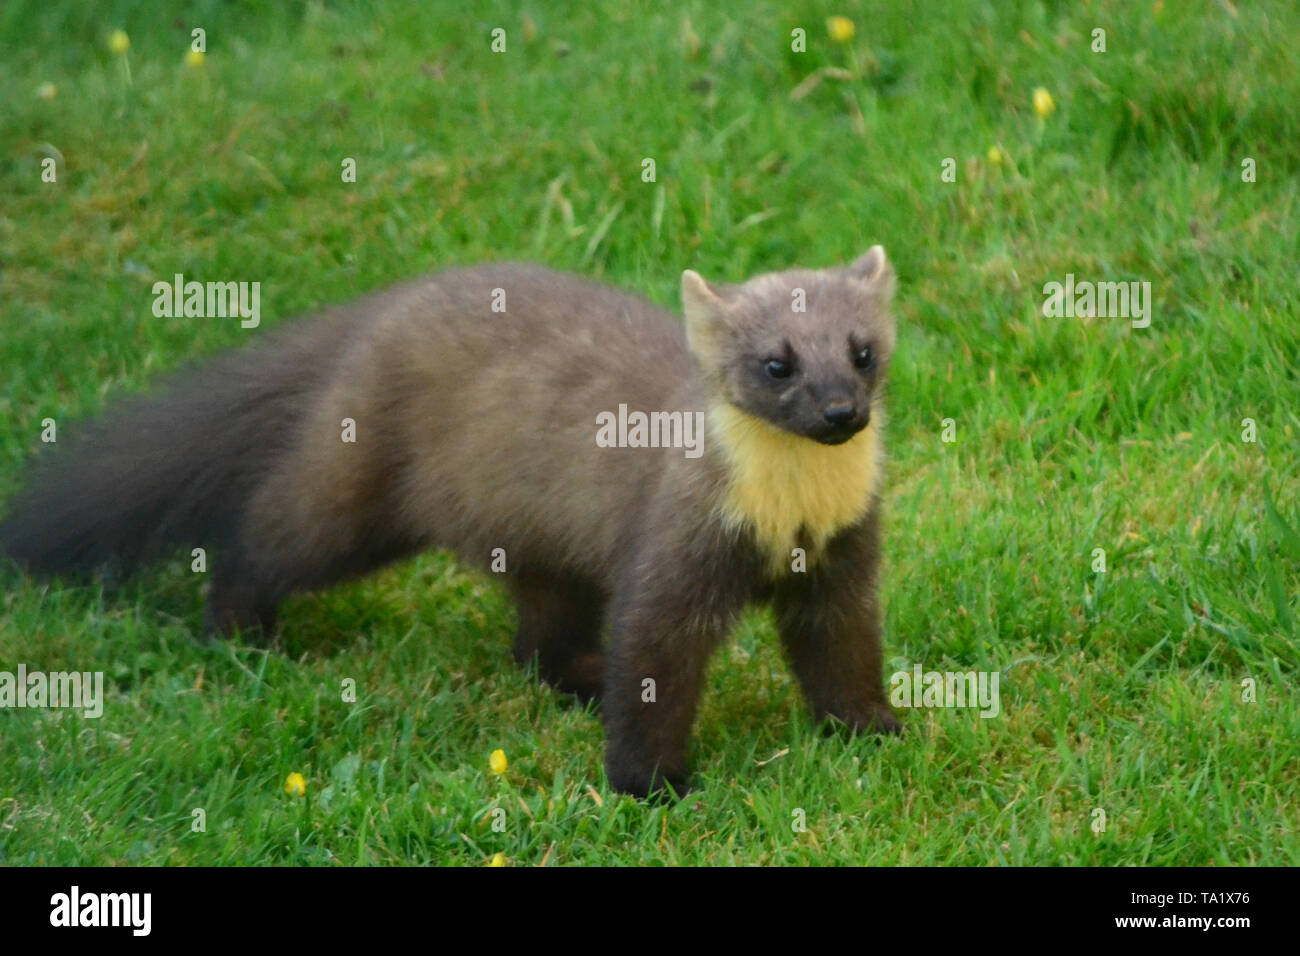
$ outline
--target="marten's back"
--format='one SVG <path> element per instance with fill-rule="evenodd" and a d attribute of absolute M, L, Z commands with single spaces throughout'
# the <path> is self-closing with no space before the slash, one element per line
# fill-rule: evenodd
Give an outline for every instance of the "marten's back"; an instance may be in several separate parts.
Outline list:
<path fill-rule="evenodd" d="M 681 324 L 673 315 L 615 289 L 535 266 L 505 264 L 450 270 L 398 287 L 364 304 L 359 329 L 335 360 L 326 385 L 297 427 L 301 439 L 276 466 L 249 509 L 245 531 L 276 550 L 303 546 L 310 555 L 336 548 L 401 552 L 417 546 L 449 547 L 485 563 L 496 548 L 505 549 L 508 571 L 568 572 L 604 580 L 616 570 L 639 520 L 639 508 L 649 499 L 665 468 L 707 467 L 704 460 L 684 463 L 682 448 L 610 448 L 597 445 L 598 414 L 620 410 L 692 414 L 706 407 Z M 339 438 L 343 419 L 355 421 L 356 443 Z M 348 516 L 342 526 L 321 520 L 321 514 Z"/>
<path fill-rule="evenodd" d="M 0 550 L 36 572 L 85 573 L 108 562 L 125 570 L 175 549 L 214 545 L 253 563 L 265 557 L 285 587 L 314 586 L 425 546 L 449 546 L 484 561 L 496 547 L 506 548 L 510 566 L 576 567 L 582 573 L 606 570 L 619 551 L 621 536 L 656 479 L 658 457 L 681 450 L 598 448 L 596 415 L 625 404 L 631 409 L 672 411 L 700 401 L 681 326 L 672 315 L 618 290 L 535 266 L 502 264 L 443 271 L 286 324 L 244 349 L 230 350 L 172 375 L 143 396 L 120 402 L 101 418 L 69 424 L 29 477 L 0 528 Z M 344 418 L 354 422 L 355 441 L 345 441 Z"/>

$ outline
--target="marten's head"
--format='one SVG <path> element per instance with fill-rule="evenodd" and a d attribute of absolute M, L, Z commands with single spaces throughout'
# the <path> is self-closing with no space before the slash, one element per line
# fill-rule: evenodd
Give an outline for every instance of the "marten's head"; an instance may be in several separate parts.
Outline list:
<path fill-rule="evenodd" d="M 716 287 L 689 269 L 681 276 L 688 343 L 717 400 L 787 431 L 830 446 L 845 443 L 870 424 L 872 407 L 881 390 L 895 343 L 895 323 L 889 308 L 895 277 L 882 247 L 876 245 L 849 266 L 822 270 L 795 270 L 761 275 L 735 287 Z"/>

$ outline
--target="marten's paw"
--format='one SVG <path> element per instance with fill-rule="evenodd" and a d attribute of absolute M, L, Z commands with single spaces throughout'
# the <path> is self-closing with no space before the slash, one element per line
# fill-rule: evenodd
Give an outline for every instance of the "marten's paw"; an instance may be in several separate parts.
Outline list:
<path fill-rule="evenodd" d="M 517 649 L 515 657 L 520 665 L 533 671 L 540 680 L 548 686 L 562 693 L 572 695 L 583 706 L 593 703 L 599 704 L 604 685 L 604 653 L 599 651 L 581 652 L 574 653 L 561 662 L 553 660 L 521 659 Z"/>
<path fill-rule="evenodd" d="M 604 655 L 600 652 L 588 652 L 575 655 L 560 673 L 547 678 L 547 683 L 566 693 L 574 695 L 583 705 L 599 703 L 603 689 L 604 677 Z"/>
<path fill-rule="evenodd" d="M 850 719 L 844 719 L 832 714 L 823 716 L 823 733 L 829 735 L 841 732 L 871 734 L 890 736 L 900 735 L 903 731 L 903 725 L 887 703 L 879 702 L 867 706 L 863 712 Z"/>
<path fill-rule="evenodd" d="M 268 646 L 272 641 L 275 633 L 276 615 L 274 608 L 255 608 L 245 605 L 223 602 L 210 598 L 205 615 L 204 643 L 212 643 L 218 639 L 234 637 L 237 633 L 245 640 L 260 646 Z"/>
<path fill-rule="evenodd" d="M 666 802 L 681 798 L 691 790 L 688 773 L 674 773 L 664 774 L 657 771 L 649 772 L 636 768 L 621 765 L 611 762 L 607 755 L 606 764 L 606 772 L 611 788 L 639 799 L 647 799 L 655 803 Z"/>
<path fill-rule="evenodd" d="M 882 702 L 874 705 L 872 714 L 866 725 L 860 728 L 864 731 L 884 735 L 900 735 L 903 731 L 903 724 L 887 703 Z"/>

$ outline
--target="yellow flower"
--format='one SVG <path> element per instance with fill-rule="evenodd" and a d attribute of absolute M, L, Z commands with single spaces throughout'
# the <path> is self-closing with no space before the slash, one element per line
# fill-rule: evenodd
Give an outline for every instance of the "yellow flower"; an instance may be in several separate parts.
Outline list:
<path fill-rule="evenodd" d="M 1055 110 L 1054 100 L 1048 90 L 1042 87 L 1037 87 L 1033 93 L 1033 107 L 1035 111 L 1040 117 L 1045 118 L 1051 115 Z"/>
<path fill-rule="evenodd" d="M 294 772 L 289 774 L 285 781 L 284 788 L 286 794 L 293 796 L 304 796 L 306 788 L 305 781 L 301 773 Z"/>
<path fill-rule="evenodd" d="M 987 155 L 989 162 L 995 165 L 1001 165 L 1006 157 L 1006 153 L 1000 145 L 994 145 L 989 148 Z"/>
<path fill-rule="evenodd" d="M 111 52 L 116 55 L 124 55 L 127 51 L 130 45 L 130 41 L 128 36 L 122 29 L 117 29 L 110 34 L 108 40 L 108 45 Z"/>
<path fill-rule="evenodd" d="M 205 62 L 205 53 L 202 51 L 191 49 L 186 54 L 185 62 L 189 68 L 199 68 L 203 66 Z"/>
<path fill-rule="evenodd" d="M 843 16 L 834 16 L 827 19 L 827 27 L 829 35 L 833 42 L 844 44 L 851 42 L 855 35 L 855 26 L 852 20 Z"/>
<path fill-rule="evenodd" d="M 57 88 L 52 82 L 44 82 L 36 89 L 36 96 L 41 99 L 48 100 L 54 99 L 57 93 Z"/>
<path fill-rule="evenodd" d="M 497 774 L 503 774 L 507 771 L 508 763 L 504 751 L 500 749 L 496 749 L 491 754 L 489 760 L 490 769 Z"/>
<path fill-rule="evenodd" d="M 506 859 L 503 853 L 496 853 L 491 859 L 488 864 L 489 867 L 506 867 Z"/>

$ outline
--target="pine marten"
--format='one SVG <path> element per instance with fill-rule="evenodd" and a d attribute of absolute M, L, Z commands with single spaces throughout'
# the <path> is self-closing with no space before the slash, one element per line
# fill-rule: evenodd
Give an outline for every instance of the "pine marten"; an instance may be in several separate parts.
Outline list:
<path fill-rule="evenodd" d="M 172 377 L 150 395 L 124 401 L 105 418 L 77 427 L 40 460 L 0 526 L 0 549 L 34 574 L 87 575 L 106 565 L 123 571 L 179 550 L 203 547 L 209 556 L 208 632 L 270 633 L 285 595 L 324 587 L 426 549 L 443 548 L 500 573 L 518 605 L 514 656 L 560 690 L 599 701 L 607 737 L 605 765 L 611 786 L 634 795 L 687 786 L 687 741 L 709 655 L 748 602 L 771 602 L 791 665 L 815 714 L 862 730 L 898 732 L 883 687 L 878 569 L 882 391 L 895 342 L 892 268 L 878 245 L 847 267 L 768 273 L 727 288 L 683 272 L 684 323 L 639 297 L 534 265 L 499 264 L 443 271 L 296 322 Z"/>

